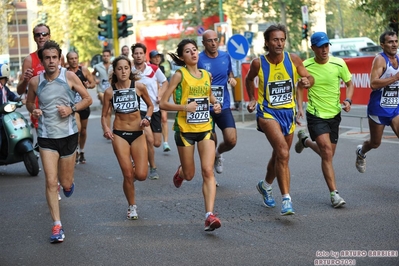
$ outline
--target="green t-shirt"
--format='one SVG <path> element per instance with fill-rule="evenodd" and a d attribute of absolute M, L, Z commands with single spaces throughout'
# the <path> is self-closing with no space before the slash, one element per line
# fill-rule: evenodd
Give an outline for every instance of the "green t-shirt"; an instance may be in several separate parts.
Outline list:
<path fill-rule="evenodd" d="M 310 58 L 304 61 L 304 65 L 308 71 L 314 78 L 315 81 L 313 86 L 308 91 L 308 99 L 307 112 L 322 119 L 327 119 L 335 117 L 339 113 L 341 112 L 340 93 L 340 84 L 342 79 L 345 83 L 350 81 L 352 76 L 344 60 L 336 57 L 330 56 L 328 62 L 324 64 L 319 64 L 315 62 L 314 58 Z"/>

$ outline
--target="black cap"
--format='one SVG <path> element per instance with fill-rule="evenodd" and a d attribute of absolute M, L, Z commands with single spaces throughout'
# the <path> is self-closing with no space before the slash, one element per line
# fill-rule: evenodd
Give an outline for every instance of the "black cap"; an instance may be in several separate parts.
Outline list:
<path fill-rule="evenodd" d="M 156 50 L 152 50 L 154 51 L 151 51 L 149 55 L 151 59 L 152 58 L 155 57 L 157 55 L 162 55 Z"/>

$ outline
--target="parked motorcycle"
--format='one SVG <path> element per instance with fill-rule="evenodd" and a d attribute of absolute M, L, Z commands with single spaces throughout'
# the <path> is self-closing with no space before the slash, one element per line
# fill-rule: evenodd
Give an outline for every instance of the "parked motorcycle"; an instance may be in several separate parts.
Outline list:
<path fill-rule="evenodd" d="M 2 120 L 3 128 L 1 133 L 2 139 L 0 153 L 0 165 L 5 165 L 17 163 L 23 161 L 26 169 L 31 176 L 37 176 L 39 172 L 39 162 L 34 150 L 32 128 L 30 124 L 23 115 L 15 110 L 23 106 L 22 102 L 9 102 L 0 106 L 0 112 L 3 116 Z"/>

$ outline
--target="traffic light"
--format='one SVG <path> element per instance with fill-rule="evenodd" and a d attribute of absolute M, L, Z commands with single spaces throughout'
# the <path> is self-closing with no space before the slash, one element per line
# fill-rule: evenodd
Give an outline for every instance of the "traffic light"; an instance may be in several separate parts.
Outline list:
<path fill-rule="evenodd" d="M 389 25 L 389 26 L 398 36 L 398 31 L 399 31 L 398 27 L 398 23 L 396 19 L 391 18 Z"/>
<path fill-rule="evenodd" d="M 112 34 L 112 22 L 111 15 L 108 15 L 104 16 L 98 16 L 98 19 L 100 22 L 97 27 L 101 29 L 102 30 L 98 32 L 98 36 L 110 39 L 112 39 L 113 35 Z"/>
<path fill-rule="evenodd" d="M 304 24 L 303 22 L 302 29 L 302 39 L 307 39 L 308 37 L 308 24 L 306 21 Z"/>
<path fill-rule="evenodd" d="M 129 28 L 133 26 L 133 24 L 128 22 L 130 21 L 128 20 L 132 20 L 133 17 L 130 15 L 121 14 L 117 14 L 118 35 L 118 38 L 124 38 L 128 36 L 133 34 L 133 31 L 128 30 Z"/>

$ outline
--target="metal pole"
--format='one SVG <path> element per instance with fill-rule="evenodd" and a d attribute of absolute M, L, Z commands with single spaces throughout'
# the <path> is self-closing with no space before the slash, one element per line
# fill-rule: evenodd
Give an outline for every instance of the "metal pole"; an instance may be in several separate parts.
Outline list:
<path fill-rule="evenodd" d="M 120 51 L 119 50 L 118 30 L 117 19 L 117 0 L 113 0 L 112 5 L 112 19 L 113 37 L 114 56 L 119 56 Z"/>
<path fill-rule="evenodd" d="M 219 0 L 219 16 L 220 22 L 224 22 L 223 7 L 223 5 L 222 0 Z"/>
<path fill-rule="evenodd" d="M 241 87 L 241 110 L 242 118 L 242 122 L 245 122 L 245 118 L 243 105 L 244 99 L 244 95 L 243 91 L 244 89 L 242 78 L 242 73 L 240 73 L 241 62 L 240 60 L 236 60 L 236 69 L 237 77 L 241 78 L 240 79 Z"/>

